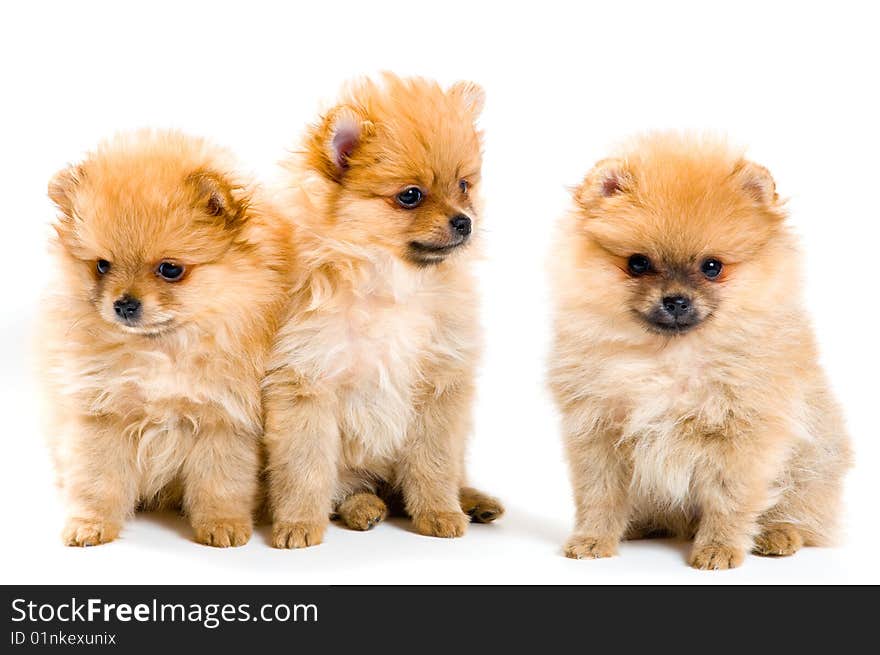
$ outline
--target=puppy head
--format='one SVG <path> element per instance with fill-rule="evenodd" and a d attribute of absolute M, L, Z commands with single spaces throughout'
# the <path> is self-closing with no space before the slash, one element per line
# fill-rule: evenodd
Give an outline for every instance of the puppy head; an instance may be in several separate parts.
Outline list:
<path fill-rule="evenodd" d="M 379 82 L 365 81 L 351 85 L 341 103 L 331 109 L 309 133 L 306 142 L 308 165 L 331 183 L 331 233 L 345 241 L 382 248 L 417 266 L 437 265 L 469 242 L 478 220 L 478 194 L 481 166 L 481 137 L 474 124 L 482 109 L 484 95 L 482 89 L 473 83 L 461 82 L 444 91 L 437 83 L 418 78 L 402 79 L 386 73 Z"/>
<path fill-rule="evenodd" d="M 83 162 L 58 172 L 49 185 L 49 195 L 60 211 L 56 227 L 56 251 L 61 259 L 68 292 L 86 303 L 112 327 L 130 333 L 155 336 L 224 311 L 236 284 L 230 251 L 246 219 L 247 201 L 242 189 L 225 173 L 226 154 L 176 132 L 139 132 L 103 144 Z"/>
<path fill-rule="evenodd" d="M 782 223 L 785 215 L 769 172 L 721 143 L 671 134 L 656 134 L 637 141 L 619 157 L 599 162 L 576 191 L 577 227 L 584 239 L 583 264 L 594 276 L 597 307 L 616 322 L 665 336 L 684 335 L 710 321 L 726 330 L 751 317 L 755 311 L 776 311 L 775 300 L 795 274 L 789 262 L 794 258 Z"/>

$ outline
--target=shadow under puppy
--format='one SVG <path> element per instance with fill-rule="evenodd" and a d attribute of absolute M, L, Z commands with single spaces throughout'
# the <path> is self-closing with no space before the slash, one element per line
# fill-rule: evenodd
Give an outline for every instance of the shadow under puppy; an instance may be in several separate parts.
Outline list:
<path fill-rule="evenodd" d="M 48 192 L 60 211 L 52 244 L 60 275 L 48 303 L 53 312 L 43 315 L 44 374 L 53 416 L 50 440 L 69 514 L 62 538 L 67 545 L 86 546 L 109 542 L 118 536 L 125 519 L 139 506 L 178 505 L 187 513 L 199 542 L 215 546 L 237 546 L 248 542 L 258 495 L 262 417 L 260 380 L 286 292 L 289 232 L 286 222 L 269 214 L 253 196 L 254 189 L 235 173 L 235 163 L 227 152 L 177 132 L 143 131 L 104 142 L 81 163 L 56 174 Z"/>
<path fill-rule="evenodd" d="M 770 173 L 721 143 L 675 134 L 655 134 L 637 140 L 619 156 L 599 162 L 575 193 L 575 208 L 564 218 L 554 261 L 556 318 L 550 382 L 561 412 L 577 510 L 575 531 L 564 549 L 567 557 L 591 558 L 615 555 L 619 540 L 666 532 L 695 539 L 689 563 L 700 569 L 726 569 L 740 565 L 749 550 L 765 555 L 790 555 L 804 545 L 828 545 L 837 525 L 843 475 L 850 465 L 850 447 L 841 415 L 818 363 L 816 345 L 800 299 L 799 255 Z"/>
<path fill-rule="evenodd" d="M 380 80 L 353 83 L 339 102 L 306 134 L 303 151 L 286 162 L 287 179 L 279 204 L 290 211 L 296 225 L 297 257 L 305 274 L 297 279 L 289 315 L 277 338 L 265 387 L 269 496 L 274 525 L 272 541 L 277 548 L 297 548 L 321 543 L 330 515 L 335 513 L 352 529 L 367 530 L 387 515 L 388 490 L 403 506 L 419 533 L 441 537 L 463 536 L 469 519 L 490 522 L 504 511 L 498 501 L 464 485 L 466 437 L 470 431 L 475 369 L 481 346 L 476 283 L 471 268 L 480 209 L 481 138 L 474 125 L 483 105 L 483 90 L 471 83 L 459 83 L 446 90 L 430 80 L 398 78 L 388 74 Z"/>

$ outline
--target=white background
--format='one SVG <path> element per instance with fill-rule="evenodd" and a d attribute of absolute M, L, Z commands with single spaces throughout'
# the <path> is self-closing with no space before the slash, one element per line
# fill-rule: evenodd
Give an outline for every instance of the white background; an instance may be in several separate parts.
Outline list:
<path fill-rule="evenodd" d="M 7 3 L 0 19 L 2 233 L 2 313 L 0 337 L 2 425 L 0 485 L 4 531 L 0 544 L 1 582 L 78 583 L 381 583 L 880 582 L 877 562 L 878 442 L 878 225 L 878 19 L 869 3 L 800 3 L 450 2 L 315 2 L 304 3 Z M 52 173 L 116 130 L 145 126 L 174 126 L 212 138 L 237 150 L 247 168 L 265 177 L 346 77 L 387 69 L 437 78 L 446 83 L 466 77 L 485 85 L 488 99 L 482 123 L 486 133 L 485 181 L 487 261 L 480 266 L 487 338 L 471 452 L 472 480 L 505 500 L 509 512 L 497 526 L 473 526 L 463 540 L 441 540 L 417 536 L 399 519 L 362 534 L 332 527 L 320 547 L 291 552 L 270 549 L 264 527 L 245 548 L 221 551 L 194 544 L 187 523 L 172 515 L 142 515 L 127 525 L 120 541 L 94 549 L 65 549 L 58 538 L 63 519 L 40 431 L 26 345 L 36 313 L 53 311 L 37 303 L 48 265 L 45 244 L 52 212 L 45 186 Z M 551 228 L 568 201 L 567 190 L 618 140 L 646 128 L 709 129 L 727 134 L 773 171 L 781 194 L 791 197 L 792 222 L 803 240 L 807 263 L 806 301 L 815 319 L 825 363 L 847 414 L 859 461 L 848 480 L 848 538 L 840 549 L 808 549 L 784 561 L 750 557 L 739 570 L 718 573 L 692 572 L 685 563 L 688 545 L 673 541 L 626 543 L 617 558 L 599 561 L 566 561 L 560 550 L 571 526 L 572 506 L 555 413 L 543 385 L 549 322 L 545 271 Z"/>

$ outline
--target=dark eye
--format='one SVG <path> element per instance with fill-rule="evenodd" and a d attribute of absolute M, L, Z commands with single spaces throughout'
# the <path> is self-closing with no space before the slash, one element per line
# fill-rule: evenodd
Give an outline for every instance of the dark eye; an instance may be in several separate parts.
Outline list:
<path fill-rule="evenodd" d="M 650 260 L 647 256 L 639 254 L 633 254 L 628 261 L 628 269 L 631 274 L 635 276 L 640 276 L 650 272 L 652 269 L 652 265 Z"/>
<path fill-rule="evenodd" d="M 470 186 L 468 181 L 464 179 L 463 179 L 459 181 L 459 186 L 460 190 L 464 193 L 468 193 L 467 192 Z"/>
<path fill-rule="evenodd" d="M 96 269 L 99 274 L 103 275 L 109 272 L 111 265 L 109 261 L 103 259 L 99 259 L 96 264 Z"/>
<path fill-rule="evenodd" d="M 398 204 L 405 209 L 412 209 L 418 206 L 422 202 L 424 195 L 422 191 L 417 187 L 409 187 L 399 193 L 396 197 Z"/>
<path fill-rule="evenodd" d="M 184 266 L 165 261 L 159 264 L 156 270 L 157 274 L 166 281 L 172 282 L 180 279 L 184 272 Z"/>
<path fill-rule="evenodd" d="M 722 270 L 723 266 L 722 262 L 716 259 L 710 258 L 704 261 L 701 265 L 701 271 L 708 279 L 714 279 L 718 277 Z"/>

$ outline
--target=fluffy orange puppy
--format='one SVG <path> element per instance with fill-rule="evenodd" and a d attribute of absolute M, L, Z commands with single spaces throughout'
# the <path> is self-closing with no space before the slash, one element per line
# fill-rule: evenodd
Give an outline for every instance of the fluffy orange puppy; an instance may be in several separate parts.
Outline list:
<path fill-rule="evenodd" d="M 786 214 L 769 172 L 720 142 L 672 134 L 656 134 L 637 140 L 617 157 L 599 162 L 575 193 L 575 205 L 563 222 L 554 265 L 556 317 L 550 379 L 561 413 L 577 508 L 575 530 L 564 550 L 570 558 L 593 558 L 614 555 L 621 539 L 665 533 L 695 538 L 689 562 L 699 569 L 726 569 L 740 565 L 749 551 L 764 555 L 791 555 L 803 545 L 825 545 L 832 539 L 840 510 L 842 478 L 850 463 L 850 448 L 840 412 L 817 361 L 816 347 L 800 297 L 799 255 L 785 223 Z"/>
<path fill-rule="evenodd" d="M 44 321 L 45 374 L 54 418 L 50 440 L 69 514 L 62 540 L 70 546 L 89 546 L 111 541 L 118 535 L 126 517 L 141 505 L 182 504 L 199 542 L 215 546 L 239 546 L 249 539 L 258 491 L 262 421 L 260 384 L 273 332 L 284 300 L 289 233 L 283 221 L 269 215 L 253 197 L 254 189 L 235 173 L 235 164 L 226 152 L 178 132 L 142 132 L 119 137 L 101 145 L 82 162 L 55 175 L 48 192 L 60 211 L 52 247 L 60 272 Z"/>
<path fill-rule="evenodd" d="M 471 83 L 459 83 L 446 90 L 431 81 L 385 76 L 380 80 L 352 84 L 338 104 L 307 132 L 302 151 L 286 162 L 287 178 L 281 201 L 298 223 L 297 256 L 305 272 L 297 280 L 288 322 L 280 329 L 265 386 L 266 432 L 274 547 L 295 548 L 321 543 L 331 512 L 353 529 L 367 530 L 386 516 L 388 495 L 401 499 L 418 532 L 441 537 L 461 537 L 470 518 L 490 522 L 503 511 L 497 501 L 464 486 L 465 440 L 470 430 L 475 368 L 481 344 L 476 283 L 471 270 L 480 211 L 481 137 L 474 125 L 483 104 L 483 90 Z"/>

